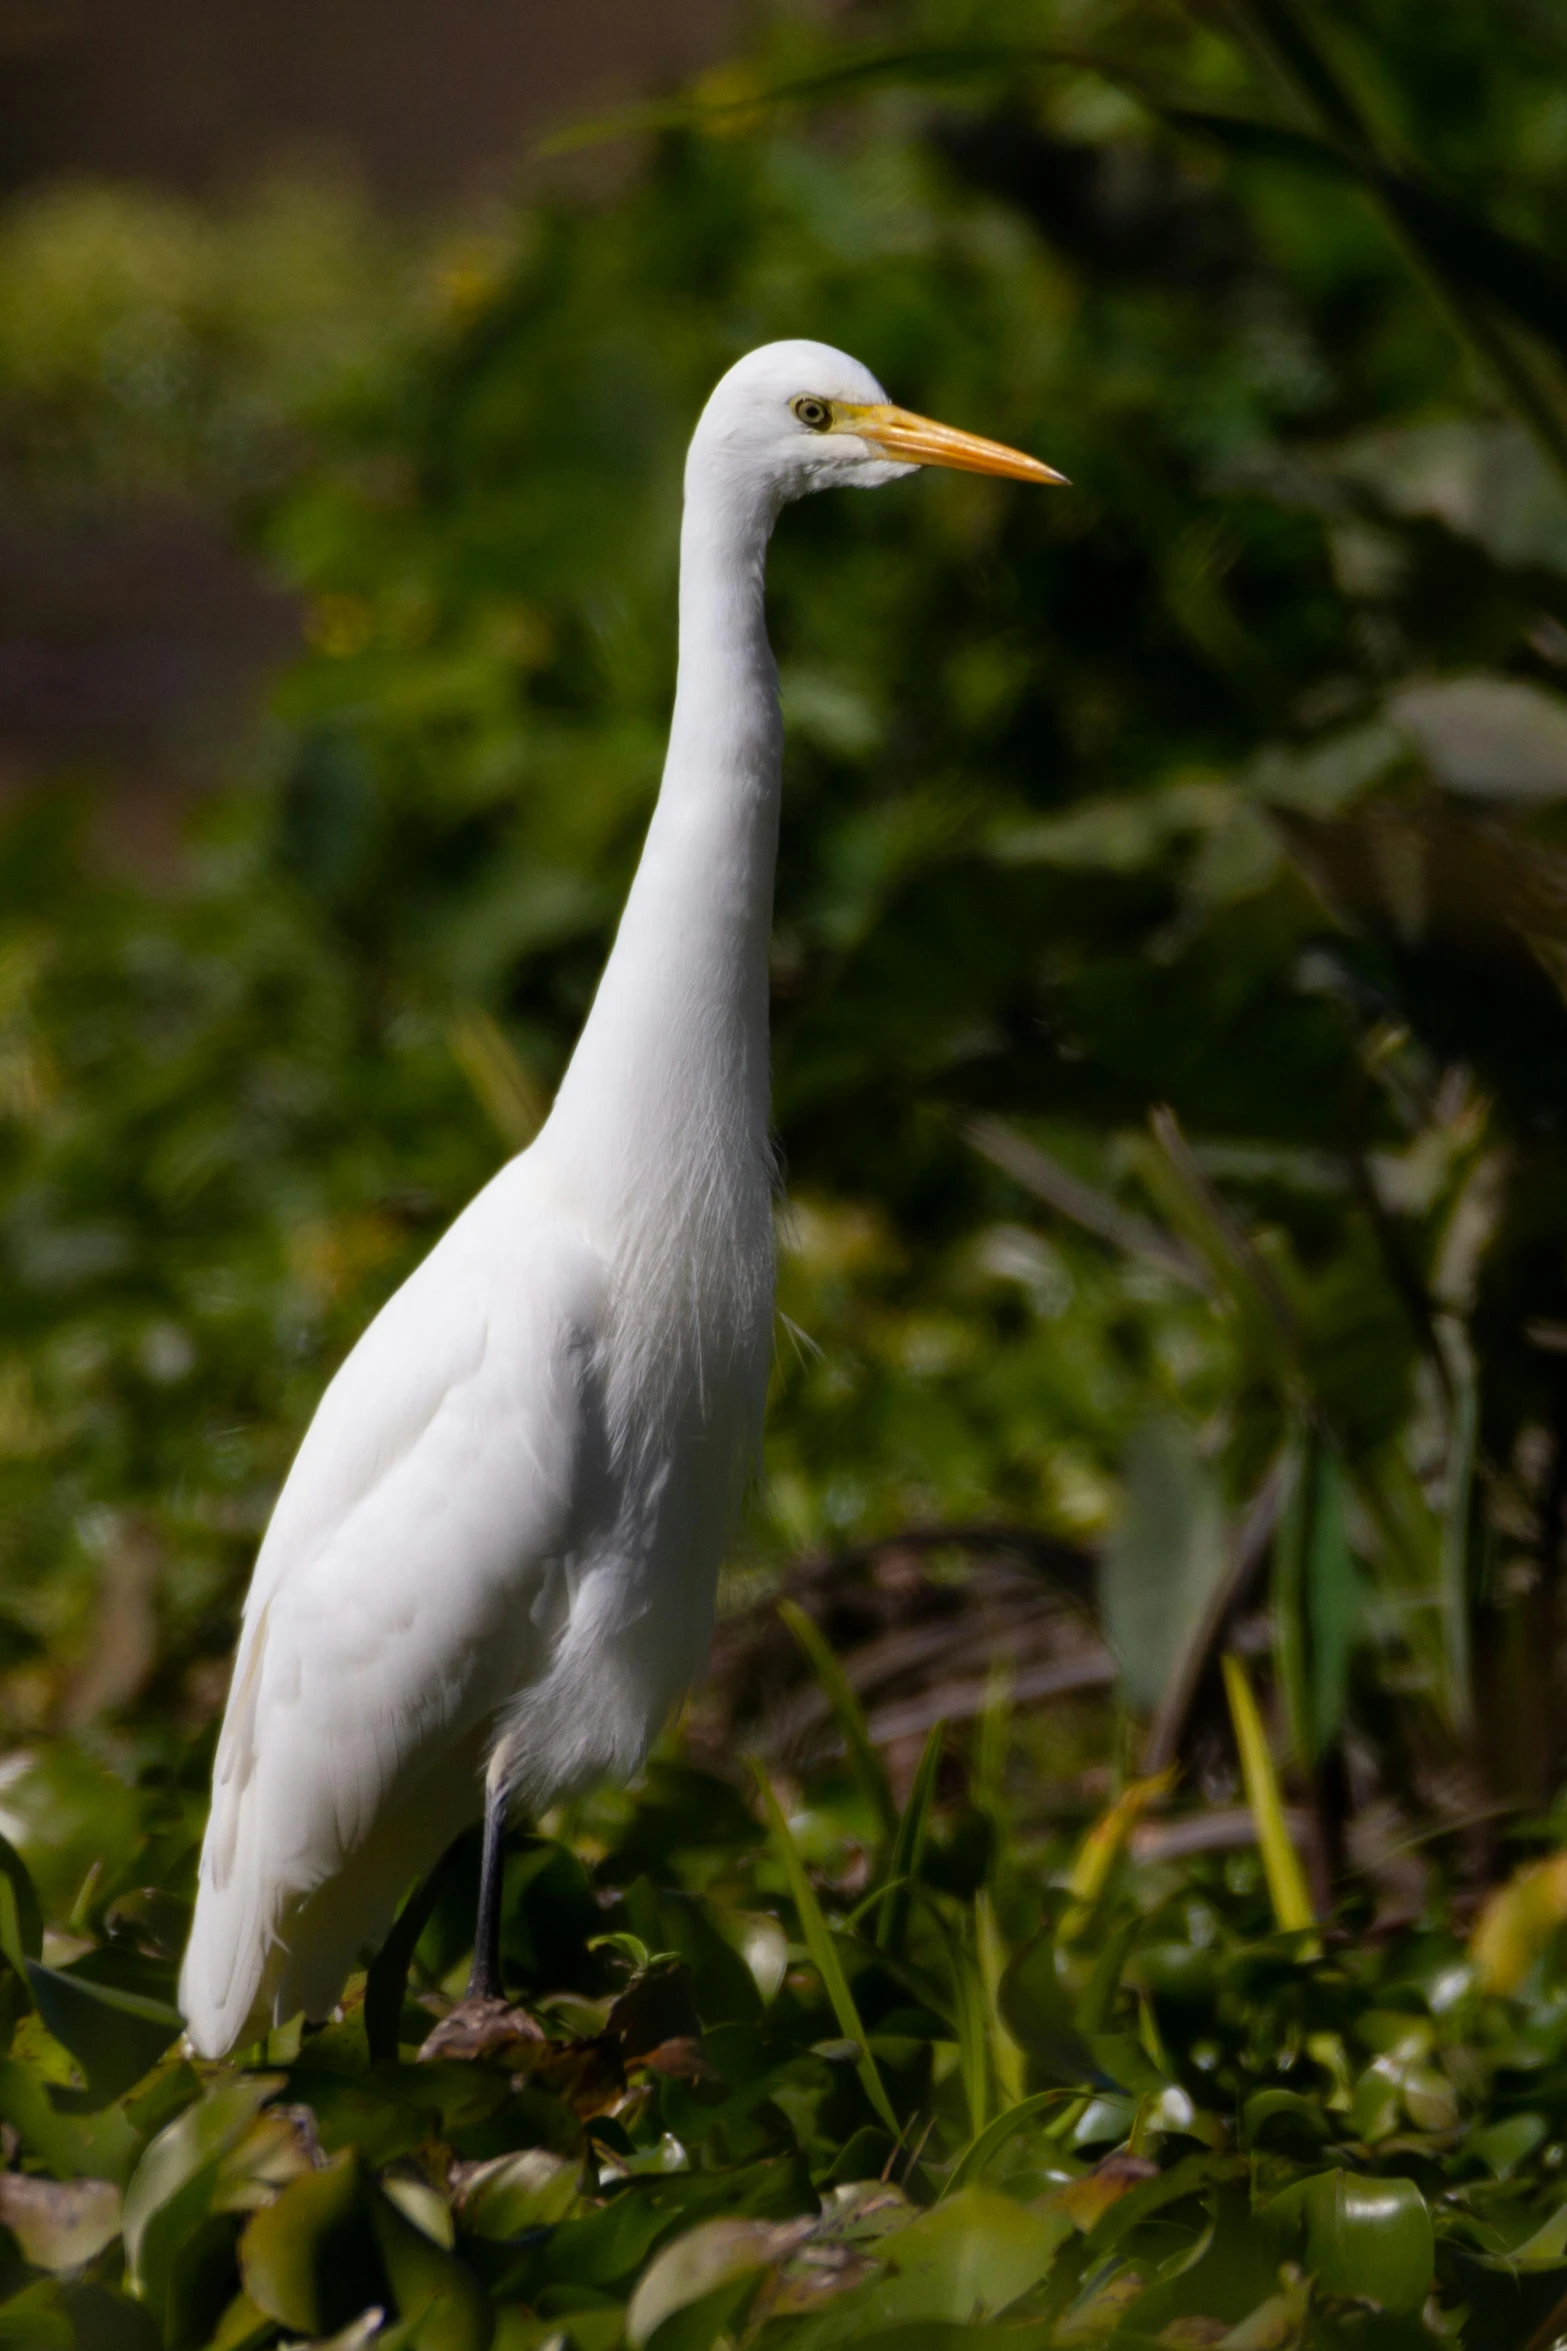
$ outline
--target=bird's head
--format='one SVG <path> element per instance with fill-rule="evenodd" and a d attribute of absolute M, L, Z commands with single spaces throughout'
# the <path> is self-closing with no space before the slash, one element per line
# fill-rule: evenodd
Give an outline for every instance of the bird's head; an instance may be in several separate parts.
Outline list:
<path fill-rule="evenodd" d="M 691 450 L 691 465 L 721 470 L 768 494 L 775 505 L 834 485 L 874 487 L 926 465 L 1009 477 L 1044 484 L 1062 484 L 1066 478 L 1039 460 L 1001 444 L 929 420 L 893 405 L 871 373 L 851 356 L 809 339 L 762 345 L 735 364 L 717 384 L 699 422 Z"/>

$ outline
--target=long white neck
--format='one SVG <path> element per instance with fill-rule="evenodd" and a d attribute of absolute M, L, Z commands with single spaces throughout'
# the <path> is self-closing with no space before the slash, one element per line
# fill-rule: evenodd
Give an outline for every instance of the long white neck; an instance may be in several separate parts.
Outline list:
<path fill-rule="evenodd" d="M 726 1169 L 752 1174 L 766 1167 L 769 1106 L 768 954 L 777 841 L 781 751 L 776 671 L 765 629 L 763 568 L 775 510 L 769 498 L 704 453 L 699 439 L 688 464 L 681 544 L 678 685 L 661 788 L 637 872 L 591 1012 L 559 1091 L 546 1134 L 587 1213 L 615 1230 L 640 1227 L 672 1193 L 708 1192 Z"/>

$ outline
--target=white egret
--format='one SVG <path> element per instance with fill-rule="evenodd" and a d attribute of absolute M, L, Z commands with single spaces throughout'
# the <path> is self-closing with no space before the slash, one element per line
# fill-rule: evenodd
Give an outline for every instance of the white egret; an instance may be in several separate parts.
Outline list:
<path fill-rule="evenodd" d="M 357 1959 L 385 1930 L 405 1889 L 482 1810 L 485 1828 L 470 2007 L 497 2001 L 501 1839 L 511 1802 L 537 1809 L 601 1777 L 628 1775 L 707 1656 L 720 1545 L 759 1438 L 772 1340 L 774 1164 L 769 1144 L 768 953 L 780 790 L 781 726 L 764 610 L 765 548 L 784 503 L 835 484 L 877 486 L 927 464 L 1049 483 L 1063 478 L 1033 458 L 894 408 L 866 368 L 828 346 L 796 340 L 756 349 L 724 375 L 701 416 L 688 453 L 680 560 L 678 681 L 664 775 L 638 870 L 590 1015 L 543 1129 L 477 1196 L 366 1330 L 326 1390 L 278 1500 L 252 1575 L 220 1742 L 180 2000 L 195 2048 L 215 2058 L 267 2018 L 327 2015 Z"/>

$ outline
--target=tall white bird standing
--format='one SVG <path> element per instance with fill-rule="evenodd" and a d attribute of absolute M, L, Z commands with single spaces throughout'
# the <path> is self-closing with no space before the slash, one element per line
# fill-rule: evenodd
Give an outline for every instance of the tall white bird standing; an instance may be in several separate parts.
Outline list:
<path fill-rule="evenodd" d="M 764 610 L 765 549 L 784 503 L 832 485 L 878 486 L 926 464 L 1049 483 L 1063 478 L 1034 458 L 894 408 L 863 365 L 823 344 L 788 340 L 753 351 L 723 376 L 699 420 L 687 459 L 680 570 L 678 683 L 662 787 L 613 950 L 550 1116 L 534 1142 L 484 1188 L 372 1322 L 327 1388 L 287 1478 L 254 1566 L 221 1737 L 180 2000 L 195 2048 L 216 2058 L 267 2020 L 328 2014 L 359 1956 L 383 1934 L 405 1889 L 482 1810 L 485 1826 L 469 2010 L 497 2001 L 501 1840 L 511 1803 L 537 1809 L 601 1777 L 629 1775 L 707 1655 L 720 1546 L 759 1440 L 773 1333 L 775 1169 L 769 1141 L 768 954 L 780 793 L 781 723 Z"/>

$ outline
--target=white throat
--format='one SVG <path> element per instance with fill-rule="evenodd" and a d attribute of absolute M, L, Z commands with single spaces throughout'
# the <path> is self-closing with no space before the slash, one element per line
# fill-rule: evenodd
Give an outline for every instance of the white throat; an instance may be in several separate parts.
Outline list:
<path fill-rule="evenodd" d="M 777 506 L 765 483 L 714 460 L 698 438 L 688 459 L 681 543 L 678 683 L 661 789 L 612 952 L 541 1143 L 570 1183 L 585 1223 L 636 1248 L 638 1234 L 687 1228 L 690 1213 L 723 1212 L 717 1193 L 767 1186 L 769 1166 L 768 965 L 781 772 L 781 724 L 764 608 L 765 556 Z"/>

